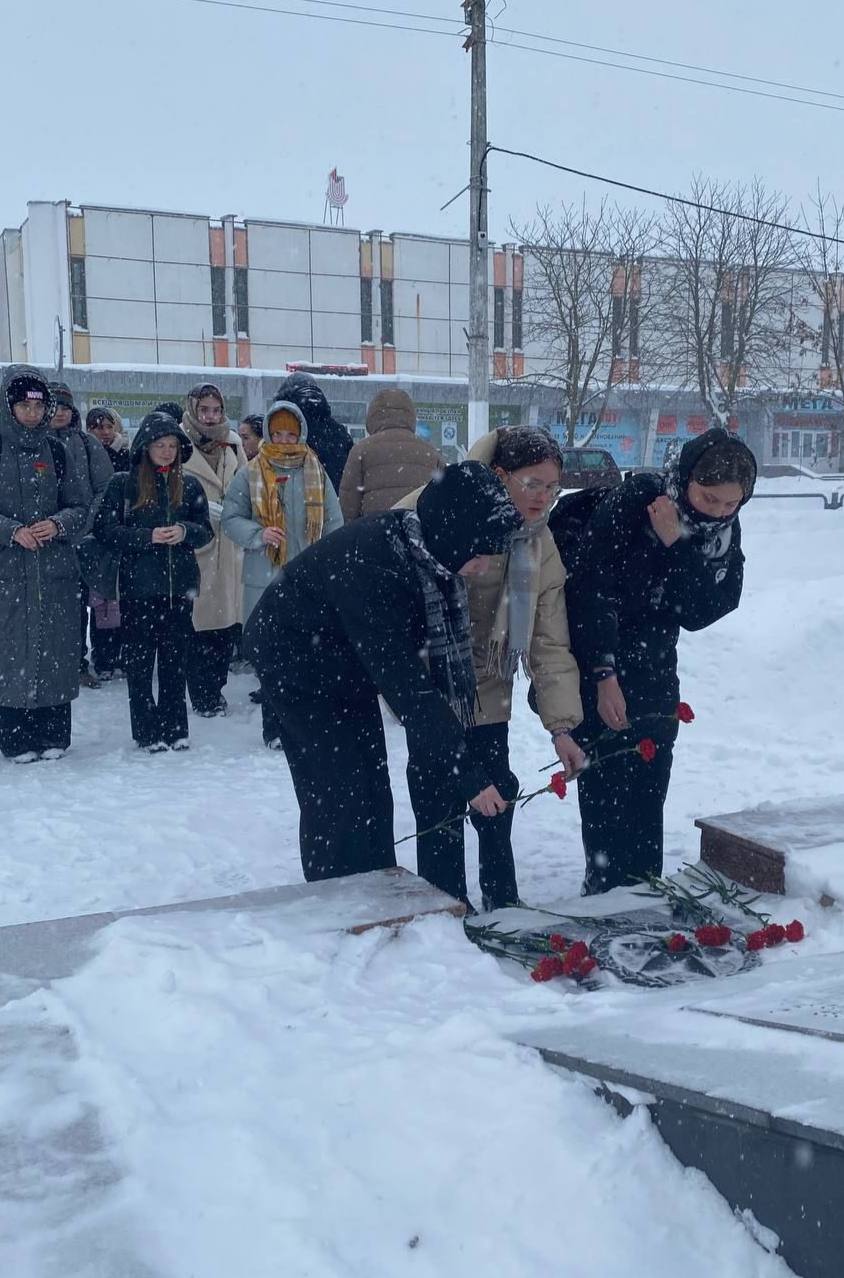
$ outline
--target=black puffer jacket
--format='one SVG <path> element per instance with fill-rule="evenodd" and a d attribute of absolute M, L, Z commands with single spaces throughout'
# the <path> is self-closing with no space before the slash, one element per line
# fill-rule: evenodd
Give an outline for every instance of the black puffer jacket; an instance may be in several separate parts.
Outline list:
<path fill-rule="evenodd" d="M 192 445 L 173 419 L 161 413 L 152 413 L 145 418 L 133 441 L 131 452 L 132 467 L 128 474 L 115 475 L 106 489 L 93 529 L 98 540 L 121 551 L 118 583 L 121 597 L 138 598 L 157 596 L 175 597 L 193 596 L 198 592 L 200 577 L 195 552 L 213 539 L 207 500 L 201 485 L 193 476 L 182 474 L 182 500 L 174 508 L 170 502 L 167 478 L 156 474 L 156 503 L 135 508 L 138 491 L 138 467 L 149 445 L 157 439 L 175 434 L 180 442 L 182 463 L 191 455 Z M 185 529 L 185 539 L 175 546 L 152 544 L 152 529 L 168 524 L 181 524 Z"/>
<path fill-rule="evenodd" d="M 339 492 L 343 471 L 353 443 L 349 430 L 332 416 L 331 409 L 326 397 L 314 379 L 306 374 L 296 372 L 282 382 L 274 398 L 292 402 L 298 406 L 305 417 L 308 428 L 308 444 L 318 456 L 336 492 Z"/>
<path fill-rule="evenodd" d="M 742 593 L 744 556 L 741 549 L 741 530 L 738 514 L 717 538 L 709 536 L 704 528 L 665 547 L 652 529 L 647 507 L 667 489 L 665 475 L 641 474 L 629 477 L 600 501 L 585 528 L 576 568 L 567 581 L 566 595 L 573 649 L 588 689 L 594 687 L 589 673 L 595 667 L 614 662 L 631 717 L 651 711 L 671 713 L 677 697 L 676 652 L 680 629 L 695 631 L 706 628 L 738 607 Z M 684 446 L 679 476 L 684 491 L 695 464 L 714 432 Z"/>

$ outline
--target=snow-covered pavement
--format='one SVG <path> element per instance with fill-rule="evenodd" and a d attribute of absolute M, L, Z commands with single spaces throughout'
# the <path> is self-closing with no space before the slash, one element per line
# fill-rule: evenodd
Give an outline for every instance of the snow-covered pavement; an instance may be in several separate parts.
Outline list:
<path fill-rule="evenodd" d="M 562 1278 L 627 1278 L 631 1274 L 775 1278 L 787 1269 L 759 1248 L 701 1176 L 681 1170 L 640 1115 L 623 1123 L 584 1087 L 552 1072 L 506 1037 L 532 1024 L 583 1015 L 587 1002 L 629 997 L 623 990 L 576 996 L 533 984 L 468 945 L 456 920 L 422 920 L 396 936 L 298 935 L 263 912 L 166 915 L 122 920 L 102 933 L 94 959 L 76 974 L 6 1004 L 0 1013 L 0 1262 L 16 1278 L 255 1278 L 284 1273 L 285 1278 L 462 1278 L 486 1266 L 503 1278 L 529 1278 L 552 1270 Z M 252 681 L 243 675 L 229 682 L 230 718 L 192 721 L 192 751 L 149 758 L 131 747 L 124 685 L 84 693 L 75 706 L 73 752 L 60 763 L 0 768 L 4 836 L 0 870 L 0 923 L 206 897 L 299 880 L 295 805 L 284 759 L 261 747 L 259 714 L 246 697 Z M 683 696 L 696 710 L 697 722 L 681 731 L 667 813 L 668 865 L 697 856 L 693 818 L 764 802 L 841 793 L 844 770 L 844 513 L 807 503 L 753 503 L 744 520 L 748 583 L 741 611 L 712 629 L 682 641 Z M 582 867 L 575 802 L 546 798 L 519 813 L 514 834 L 523 896 L 531 903 L 553 903 L 576 894 Z M 529 785 L 552 754 L 532 715 L 520 703 L 512 734 L 515 768 Z M 811 929 L 803 952 L 844 950 L 841 916 L 795 900 L 783 907 Z M 388 725 L 399 837 L 413 828 L 403 780 L 403 733 Z M 412 842 L 399 849 L 413 870 Z"/>

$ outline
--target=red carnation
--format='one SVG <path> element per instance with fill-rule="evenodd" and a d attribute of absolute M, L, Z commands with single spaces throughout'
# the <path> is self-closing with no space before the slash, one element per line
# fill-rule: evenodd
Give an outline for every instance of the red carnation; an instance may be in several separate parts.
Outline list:
<path fill-rule="evenodd" d="M 675 712 L 677 719 L 682 723 L 688 724 L 694 721 L 695 715 L 690 705 L 685 702 L 679 702 Z"/>
<path fill-rule="evenodd" d="M 766 929 L 760 929 L 746 935 L 746 946 L 748 950 L 757 951 L 765 947 L 766 943 Z"/>
<path fill-rule="evenodd" d="M 652 739 L 644 738 L 638 744 L 636 749 L 643 761 L 649 763 L 655 758 L 657 751 L 656 745 Z"/>
<path fill-rule="evenodd" d="M 764 930 L 766 947 L 772 947 L 780 944 L 786 939 L 786 932 L 784 927 L 778 924 L 770 924 Z"/>
<path fill-rule="evenodd" d="M 579 979 L 584 979 L 590 975 L 598 966 L 598 962 L 593 956 L 589 955 L 579 963 L 577 970 L 577 975 Z"/>
<path fill-rule="evenodd" d="M 785 936 L 787 941 L 794 943 L 802 941 L 805 936 L 805 932 L 803 924 L 798 920 L 794 920 L 785 927 Z"/>
<path fill-rule="evenodd" d="M 278 475 L 275 480 L 276 484 L 281 486 L 285 485 L 288 481 L 289 476 L 285 475 Z"/>
<path fill-rule="evenodd" d="M 44 473 L 47 469 L 47 464 L 44 462 L 39 460 L 34 463 L 34 469 L 39 475 Z"/>
<path fill-rule="evenodd" d="M 548 790 L 560 799 L 565 799 L 567 790 L 567 784 L 564 772 L 557 772 L 552 775 L 548 786 Z"/>
<path fill-rule="evenodd" d="M 550 980 L 557 976 L 564 974 L 563 962 L 557 955 L 547 955 L 539 960 L 537 964 L 531 972 L 531 978 L 537 982 L 545 982 Z"/>
<path fill-rule="evenodd" d="M 559 933 L 551 933 L 548 939 L 549 946 L 551 950 L 560 953 L 565 952 L 569 944 L 567 938 Z"/>
<path fill-rule="evenodd" d="M 583 941 L 578 941 L 573 944 L 564 957 L 563 962 L 564 974 L 567 976 L 574 976 L 577 974 L 580 964 L 589 957 L 589 952 L 588 947 Z"/>
<path fill-rule="evenodd" d="M 703 925 L 697 928 L 694 934 L 697 941 L 704 947 L 719 947 L 727 944 L 731 938 L 731 930 L 725 925 Z"/>
<path fill-rule="evenodd" d="M 665 942 L 667 950 L 671 953 L 680 953 L 686 950 L 689 944 L 687 939 L 682 933 L 674 933 L 669 936 Z"/>

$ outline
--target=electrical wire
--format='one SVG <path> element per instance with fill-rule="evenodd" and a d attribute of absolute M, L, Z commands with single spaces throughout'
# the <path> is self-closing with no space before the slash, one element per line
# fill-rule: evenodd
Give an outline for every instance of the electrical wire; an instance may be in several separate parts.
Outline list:
<path fill-rule="evenodd" d="M 291 16 L 368 27 L 437 35 L 452 39 L 461 35 L 466 26 L 455 19 L 444 19 L 397 10 L 391 10 L 353 4 L 343 0 L 303 0 L 304 3 L 316 3 L 357 10 L 438 22 L 454 22 L 461 30 L 448 31 L 393 22 L 382 22 L 371 19 L 343 17 L 332 14 L 306 12 L 232 0 L 187 0 L 191 3 L 285 16 Z M 734 93 L 844 113 L 844 106 L 734 85 L 609 61 L 487 37 L 487 44 L 610 69 L 615 69 L 675 82 L 687 83 Z M 844 95 L 833 95 L 821 90 L 805 90 L 825 96 L 838 96 L 844 100 Z M 537 36 L 533 38 L 563 43 L 555 37 Z M 642 55 L 619 55 L 636 58 Z M 757 83 L 778 83 L 758 80 Z"/>
<path fill-rule="evenodd" d="M 832 243 L 844 245 L 844 239 L 740 212 L 724 209 L 685 197 L 674 195 L 567 166 L 527 152 L 487 144 L 481 166 L 483 172 L 488 154 L 493 152 L 526 159 L 544 166 L 572 175 L 685 206 L 786 232 L 791 234 Z"/>
<path fill-rule="evenodd" d="M 598 59 L 520 44 L 513 42 L 487 38 L 487 44 L 549 56 L 579 63 L 623 70 L 632 73 L 679 82 L 720 89 L 733 93 L 786 102 L 837 112 L 844 112 L 844 106 L 754 89 L 665 72 Z"/>
<path fill-rule="evenodd" d="M 844 94 L 755 76 L 650 56 L 612 48 L 568 40 L 546 34 L 499 27 L 497 31 L 529 39 L 533 39 L 588 51 L 602 53 L 679 69 L 732 79 L 736 79 L 791 91 L 833 98 L 844 101 Z M 306 0 L 306 2 L 318 3 L 322 0 Z"/>
<path fill-rule="evenodd" d="M 291 16 L 354 25 L 438 35 L 452 39 L 459 38 L 460 33 L 395 23 L 335 16 L 327 14 L 304 12 L 297 10 L 289 10 L 251 3 L 239 3 L 234 0 L 188 0 L 188 2 L 217 7 L 266 13 L 282 16 Z"/>
<path fill-rule="evenodd" d="M 489 43 L 507 44 L 497 39 L 497 33 L 604 54 L 707 75 L 739 80 L 774 88 L 844 101 L 844 94 L 762 77 L 647 55 L 643 55 L 625 50 L 566 39 L 541 32 L 533 32 L 498 26 L 497 19 L 507 6 L 505 1 L 495 19 L 489 19 L 494 33 Z M 359 12 L 375 13 L 380 15 L 429 21 L 465 29 L 467 24 L 464 20 L 377 6 L 354 3 L 349 0 L 299 0 L 300 3 Z"/>

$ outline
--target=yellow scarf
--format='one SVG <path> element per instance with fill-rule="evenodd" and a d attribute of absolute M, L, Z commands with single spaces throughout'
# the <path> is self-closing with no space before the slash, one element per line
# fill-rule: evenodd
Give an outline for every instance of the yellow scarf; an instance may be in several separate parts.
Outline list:
<path fill-rule="evenodd" d="M 257 455 L 249 464 L 250 497 L 254 515 L 263 526 L 278 528 L 284 536 L 279 546 L 268 544 L 265 549 L 270 561 L 276 568 L 285 565 L 288 559 L 288 549 L 284 494 L 284 489 L 291 476 L 289 472 L 303 468 L 306 532 L 306 540 L 310 546 L 322 536 L 325 513 L 325 473 L 315 453 L 305 444 L 279 444 L 263 441 Z"/>

